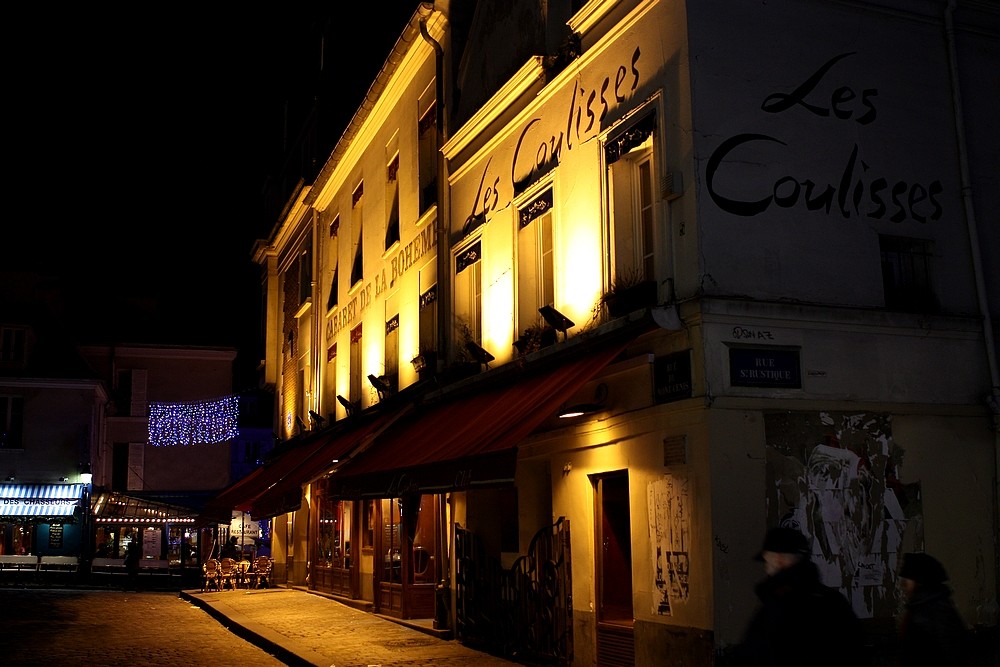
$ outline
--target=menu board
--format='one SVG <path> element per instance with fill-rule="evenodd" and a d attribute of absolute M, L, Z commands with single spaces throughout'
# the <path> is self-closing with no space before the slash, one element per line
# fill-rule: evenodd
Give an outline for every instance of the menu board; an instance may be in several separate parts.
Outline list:
<path fill-rule="evenodd" d="M 63 524 L 49 524 L 49 548 L 60 549 L 63 547 Z"/>

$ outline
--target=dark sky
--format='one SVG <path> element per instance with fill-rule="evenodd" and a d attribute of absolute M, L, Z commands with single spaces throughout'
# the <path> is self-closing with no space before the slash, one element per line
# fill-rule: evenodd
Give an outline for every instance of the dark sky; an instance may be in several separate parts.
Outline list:
<path fill-rule="evenodd" d="M 319 51 L 315 25 L 329 21 L 326 66 L 336 70 L 337 137 L 354 114 L 418 2 L 366 2 L 351 10 L 335 2 L 325 18 L 293 3 L 156 5 L 130 11 L 94 5 L 24 10 L 30 15 L 9 27 L 18 37 L 5 45 L 5 155 L 10 179 L 0 252 L 3 269 L 57 271 L 70 277 L 74 300 L 86 320 L 110 294 L 155 312 L 160 332 L 170 330 L 179 343 L 255 346 L 260 327 L 258 267 L 249 260 L 254 240 L 268 235 L 276 220 L 262 215 L 262 185 L 280 156 L 287 135 L 282 122 L 286 109 L 311 95 L 299 72 L 304 61 L 315 67 Z"/>

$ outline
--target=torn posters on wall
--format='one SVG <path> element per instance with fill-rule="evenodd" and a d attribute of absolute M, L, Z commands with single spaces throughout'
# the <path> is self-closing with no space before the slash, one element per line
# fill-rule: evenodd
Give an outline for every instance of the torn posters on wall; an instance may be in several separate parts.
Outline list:
<path fill-rule="evenodd" d="M 649 483 L 647 490 L 647 504 L 649 515 L 650 541 L 656 577 L 655 584 L 657 594 L 652 613 L 660 615 L 669 615 L 673 604 L 686 602 L 689 594 L 688 590 L 690 530 L 690 507 L 686 479 L 673 475 L 666 475 Z"/>
<path fill-rule="evenodd" d="M 897 475 L 902 452 L 892 439 L 890 414 L 821 412 L 817 413 L 782 413 L 765 415 L 766 451 L 766 489 L 767 521 L 769 526 L 784 525 L 799 529 L 811 542 L 812 556 L 826 584 L 841 589 L 860 618 L 894 616 L 903 602 L 897 582 L 898 558 L 905 551 L 921 549 L 923 542 L 919 484 L 902 484 Z"/>

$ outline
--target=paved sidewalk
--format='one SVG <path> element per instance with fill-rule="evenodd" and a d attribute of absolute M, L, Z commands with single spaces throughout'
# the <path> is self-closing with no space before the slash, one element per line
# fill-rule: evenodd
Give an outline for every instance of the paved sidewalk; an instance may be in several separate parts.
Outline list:
<path fill-rule="evenodd" d="M 180 592 L 180 597 L 203 608 L 231 631 L 263 649 L 288 665 L 313 665 L 321 667 L 382 667 L 412 665 L 499 667 L 516 663 L 468 648 L 454 640 L 443 639 L 419 628 L 410 627 L 371 613 L 354 608 L 330 598 L 303 590 L 278 587 L 269 589 L 212 591 L 189 590 Z"/>

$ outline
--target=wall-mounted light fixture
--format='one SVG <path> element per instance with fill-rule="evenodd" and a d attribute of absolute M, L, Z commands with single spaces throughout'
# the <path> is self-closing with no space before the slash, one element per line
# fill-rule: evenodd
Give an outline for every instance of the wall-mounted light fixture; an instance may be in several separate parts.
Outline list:
<path fill-rule="evenodd" d="M 414 370 L 418 373 L 426 369 L 427 365 L 427 360 L 423 354 L 419 354 L 411 360 Z"/>
<path fill-rule="evenodd" d="M 308 412 L 313 423 L 317 428 L 322 428 L 326 421 L 326 418 L 314 411 L 310 409 Z"/>
<path fill-rule="evenodd" d="M 601 411 L 607 398 L 607 385 L 601 382 L 595 389 L 594 402 L 576 404 L 562 407 L 558 413 L 559 419 L 567 419 L 596 413 Z"/>
<path fill-rule="evenodd" d="M 15 481 L 15 477 L 12 475 L 8 476 L 5 479 L 6 482 L 13 482 Z"/>
<path fill-rule="evenodd" d="M 61 476 L 59 479 L 60 482 L 68 482 L 69 480 L 69 478 L 65 476 Z"/>
<path fill-rule="evenodd" d="M 474 341 L 469 340 L 464 345 L 474 360 L 484 365 L 488 368 L 491 361 L 495 360 L 495 357 Z"/>
<path fill-rule="evenodd" d="M 375 389 L 378 395 L 379 401 L 383 400 L 391 393 L 391 388 L 388 383 L 383 378 L 375 376 L 370 373 L 367 377 L 370 383 Z"/>
<path fill-rule="evenodd" d="M 568 329 L 573 327 L 576 324 L 550 305 L 546 305 L 539 308 L 538 311 L 546 322 L 553 328 L 563 333 L 564 341 L 568 336 Z"/>
<path fill-rule="evenodd" d="M 340 404 L 345 408 L 348 417 L 352 416 L 357 413 L 358 408 L 356 405 L 347 399 L 340 395 L 337 395 L 337 399 Z"/>

